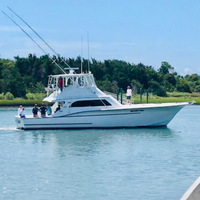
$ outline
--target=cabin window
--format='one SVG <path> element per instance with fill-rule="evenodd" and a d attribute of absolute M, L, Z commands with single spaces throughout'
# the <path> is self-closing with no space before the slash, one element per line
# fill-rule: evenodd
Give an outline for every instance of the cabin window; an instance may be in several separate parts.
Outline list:
<path fill-rule="evenodd" d="M 99 106 L 111 106 L 111 105 L 107 100 L 103 99 L 104 100 L 91 100 L 77 101 L 73 103 L 72 103 L 70 107 L 88 107 L 92 106 L 90 107 L 94 106 L 92 107 Z"/>

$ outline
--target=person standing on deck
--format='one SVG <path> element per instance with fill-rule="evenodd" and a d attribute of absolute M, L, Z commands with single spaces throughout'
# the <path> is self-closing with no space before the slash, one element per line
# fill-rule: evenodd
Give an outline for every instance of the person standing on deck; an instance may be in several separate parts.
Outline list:
<path fill-rule="evenodd" d="M 33 117 L 38 117 L 38 110 L 39 110 L 37 106 L 37 105 L 36 103 L 33 109 L 32 108 Z"/>
<path fill-rule="evenodd" d="M 55 113 L 61 109 L 60 106 L 60 104 L 59 104 L 55 111 Z"/>
<path fill-rule="evenodd" d="M 25 118 L 24 109 L 25 111 L 25 109 L 21 104 L 18 109 L 18 116 L 20 116 L 20 118 Z"/>
<path fill-rule="evenodd" d="M 47 110 L 47 115 L 51 115 L 52 114 L 52 110 L 50 105 L 48 105 Z"/>
<path fill-rule="evenodd" d="M 23 109 L 23 106 L 21 104 L 18 109 L 18 115 L 19 117 Z"/>
<path fill-rule="evenodd" d="M 132 88 L 131 90 L 130 85 L 129 87 L 128 85 L 126 94 L 127 96 L 127 103 L 130 104 L 131 104 Z"/>
<path fill-rule="evenodd" d="M 46 110 L 47 110 L 46 106 L 42 103 L 42 106 L 40 107 L 41 117 L 46 117 Z"/>
<path fill-rule="evenodd" d="M 25 115 L 24 111 L 25 113 L 25 108 L 23 106 L 20 114 L 21 119 L 22 118 L 26 118 Z"/>

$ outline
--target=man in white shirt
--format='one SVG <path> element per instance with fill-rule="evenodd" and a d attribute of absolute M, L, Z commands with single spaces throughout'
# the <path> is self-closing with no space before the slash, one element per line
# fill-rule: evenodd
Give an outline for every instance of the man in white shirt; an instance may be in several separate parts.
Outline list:
<path fill-rule="evenodd" d="M 20 107 L 18 109 L 18 116 L 20 116 L 20 118 L 25 118 L 24 110 L 25 110 L 23 106 L 21 104 Z"/>
<path fill-rule="evenodd" d="M 21 104 L 18 109 L 18 115 L 19 117 L 21 113 L 23 110 L 23 106 Z"/>
<path fill-rule="evenodd" d="M 130 104 L 131 104 L 132 88 L 131 90 L 130 85 L 129 87 L 128 85 L 126 94 L 127 96 L 127 103 Z"/>

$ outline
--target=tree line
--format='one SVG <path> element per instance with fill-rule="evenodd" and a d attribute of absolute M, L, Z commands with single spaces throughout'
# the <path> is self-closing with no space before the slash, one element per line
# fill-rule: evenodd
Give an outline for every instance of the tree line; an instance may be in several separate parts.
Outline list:
<path fill-rule="evenodd" d="M 44 93 L 48 82 L 48 76 L 52 74 L 61 74 L 60 70 L 53 64 L 52 60 L 55 60 L 63 69 L 67 67 L 64 64 L 63 60 L 71 67 L 80 67 L 82 61 L 83 71 L 88 72 L 88 67 L 95 77 L 97 86 L 102 90 L 105 90 L 111 92 L 116 93 L 119 88 L 122 88 L 125 92 L 128 85 L 131 86 L 135 93 L 139 93 L 141 88 L 144 90 L 148 90 L 154 94 L 160 96 L 166 96 L 167 92 L 186 92 L 190 93 L 195 92 L 200 92 L 200 76 L 197 74 L 182 76 L 177 74 L 172 66 L 167 62 L 162 62 L 160 68 L 156 70 L 151 66 L 146 66 L 142 63 L 134 64 L 119 60 L 110 60 L 98 61 L 95 59 L 89 60 L 89 68 L 87 59 L 81 59 L 80 57 L 74 58 L 67 58 L 45 55 L 38 57 L 30 53 L 27 57 L 23 57 L 15 56 L 14 60 L 6 59 L 0 59 L 0 97 L 8 93 L 16 97 L 27 97 L 27 94 L 38 93 Z"/>

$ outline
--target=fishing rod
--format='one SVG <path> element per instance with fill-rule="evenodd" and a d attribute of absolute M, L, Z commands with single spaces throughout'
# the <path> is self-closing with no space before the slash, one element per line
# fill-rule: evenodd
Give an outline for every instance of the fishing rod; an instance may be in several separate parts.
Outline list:
<path fill-rule="evenodd" d="M 31 36 L 16 22 L 8 15 L 3 11 L 1 12 L 7 17 L 16 25 L 31 39 L 43 52 L 45 54 L 49 54 L 46 52 L 45 51 Z M 57 64 L 55 60 L 50 57 L 50 58 L 52 61 L 52 63 L 56 65 L 62 72 L 66 74 L 66 73 L 62 68 L 61 66 Z"/>
<path fill-rule="evenodd" d="M 9 7 L 7 6 L 8 9 L 15 15 L 23 22 L 38 36 L 45 44 L 48 48 L 50 48 L 52 52 L 53 52 L 59 57 L 61 56 L 46 42 L 33 28 L 21 17 L 13 10 Z M 70 68 L 71 68 L 63 58 L 61 58 L 61 62 L 64 62 L 65 66 L 66 65 Z"/>
<path fill-rule="evenodd" d="M 83 39 L 81 35 L 81 74 L 83 71 L 83 59 L 82 61 L 83 54 L 82 56 L 83 52 Z"/>

